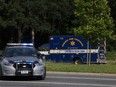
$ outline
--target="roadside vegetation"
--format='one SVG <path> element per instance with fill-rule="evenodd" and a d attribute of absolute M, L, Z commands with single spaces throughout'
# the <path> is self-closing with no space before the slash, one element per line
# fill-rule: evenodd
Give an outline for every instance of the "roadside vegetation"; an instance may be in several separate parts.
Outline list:
<path fill-rule="evenodd" d="M 105 73 L 116 74 L 116 63 L 115 58 L 116 60 L 116 54 L 115 56 L 116 52 L 116 51 L 111 51 L 113 52 L 107 52 L 106 56 L 107 58 L 107 64 L 89 64 L 91 65 L 83 64 L 76 65 L 69 63 L 61 63 L 47 62 L 49 61 L 46 62 L 47 70 L 48 71 L 53 71 L 68 72 L 79 72 L 94 73 Z"/>
<path fill-rule="evenodd" d="M 54 63 L 48 62 L 46 63 L 47 69 L 47 71 L 53 71 L 68 72 L 79 72 L 94 73 L 113 73 L 114 74 L 115 73 L 116 75 L 116 64 L 110 61 L 109 63 L 109 60 L 107 64 L 93 64 L 89 65 L 85 64 L 78 65 L 70 64 L 64 63 L 66 64 L 62 63 Z"/>
<path fill-rule="evenodd" d="M 110 52 L 109 50 L 107 53 L 106 51 L 106 56 L 107 60 L 112 60 L 113 62 L 116 58 L 116 51 L 112 51 Z"/>
<path fill-rule="evenodd" d="M 0 0 L 0 45 L 0 49 L 3 49 L 6 45 L 8 43 L 15 42 L 13 43 L 28 42 L 34 42 L 34 45 L 37 49 L 41 44 L 45 43 L 49 43 L 49 37 L 51 36 L 64 35 L 80 35 L 86 39 L 91 41 L 91 43 L 98 41 L 98 42 L 102 40 L 102 39 L 106 39 L 107 43 L 107 48 L 110 50 L 115 50 L 116 48 L 115 46 L 116 42 L 116 10 L 115 12 L 116 6 L 116 0 L 59 0 L 10 0 Z"/>

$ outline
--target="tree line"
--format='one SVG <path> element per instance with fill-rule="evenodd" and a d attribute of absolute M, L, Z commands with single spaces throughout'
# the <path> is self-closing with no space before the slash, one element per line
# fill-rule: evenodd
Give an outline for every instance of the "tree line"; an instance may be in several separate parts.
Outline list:
<path fill-rule="evenodd" d="M 28 40 L 27 41 L 27 42 L 32 41 L 32 31 L 34 31 L 35 41 L 36 47 L 37 47 L 41 44 L 49 41 L 49 36 L 54 35 L 80 35 L 94 42 L 96 40 L 101 40 L 105 38 L 107 40 L 107 44 L 108 50 L 113 50 L 116 43 L 115 38 L 116 40 L 116 26 L 115 28 L 116 20 L 115 16 L 116 12 L 115 13 L 116 5 L 116 1 L 114 0 L 0 0 L 0 48 L 2 48 L 9 42 L 20 42 Z"/>

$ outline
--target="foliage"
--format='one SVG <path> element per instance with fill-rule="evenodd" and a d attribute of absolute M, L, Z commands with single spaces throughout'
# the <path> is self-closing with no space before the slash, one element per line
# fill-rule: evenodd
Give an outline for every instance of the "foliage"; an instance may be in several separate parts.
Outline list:
<path fill-rule="evenodd" d="M 113 27 L 114 29 L 113 21 L 110 15 L 110 9 L 107 4 L 108 3 L 107 0 L 75 0 L 75 4 L 77 8 L 75 12 L 76 17 L 77 15 L 78 21 L 77 19 L 78 25 L 74 30 L 74 33 L 77 35 L 82 35 L 87 38 L 93 40 L 100 40 L 104 38 L 110 39 L 108 38 L 114 38 L 113 35 Z"/>
<path fill-rule="evenodd" d="M 36 3 L 33 5 L 37 7 L 32 7 L 34 8 L 33 11 L 40 20 L 39 24 L 40 23 L 39 29 L 43 31 L 42 32 L 48 31 L 47 32 L 51 34 L 49 35 L 59 35 L 66 34 L 70 33 L 71 26 L 72 28 L 73 26 L 72 20 L 74 20 L 74 16 L 73 12 L 74 6 L 74 2 L 71 0 L 48 0 L 50 1 L 44 0 L 36 0 Z"/>
<path fill-rule="evenodd" d="M 116 35 L 116 15 L 115 17 L 116 13 L 116 0 L 107 0 L 110 2 L 108 3 L 111 9 L 111 16 L 112 16 L 114 21 L 115 27 L 113 30 L 114 31 L 114 35 Z M 115 50 L 116 48 L 116 40 L 110 40 L 109 44 L 110 42 L 110 45 L 108 45 L 110 49 L 108 50 Z M 116 36 L 115 37 L 116 39 Z"/>
<path fill-rule="evenodd" d="M 108 60 L 116 60 L 116 51 L 107 51 L 106 54 L 106 59 Z M 115 62 L 116 62 L 116 61 L 115 61 Z"/>
<path fill-rule="evenodd" d="M 51 35 L 58 35 L 71 33 L 73 32 L 70 32 L 71 27 L 73 27 L 72 19 L 73 20 L 74 20 L 74 16 L 73 12 L 74 6 L 74 2 L 71 0 L 37 0 L 0 0 L 0 28 L 3 29 L 3 28 L 6 29 L 10 28 L 18 30 L 18 34 L 16 31 L 15 34 L 17 33 L 18 35 L 19 41 L 17 42 L 21 42 L 23 35 L 24 37 L 23 32 L 26 31 L 30 30 L 28 31 L 34 30 L 35 32 L 40 31 L 42 33 L 46 32 Z"/>
<path fill-rule="evenodd" d="M 21 42 L 24 37 L 31 37 L 31 31 L 33 30 L 35 31 L 36 43 L 38 43 L 38 38 L 42 36 L 43 37 L 48 37 L 51 35 L 70 35 L 74 34 L 77 35 L 81 35 L 88 39 L 91 39 L 92 41 L 97 40 L 99 40 L 103 38 L 107 38 L 107 45 L 110 49 L 114 49 L 116 36 L 116 30 L 114 24 L 116 24 L 116 16 L 115 18 L 116 11 L 115 13 L 116 5 L 116 1 L 114 0 L 0 0 L 0 44 L 3 43 L 0 46 L 5 45 L 5 43 L 12 42 Z M 28 35 L 24 34 L 28 32 L 29 33 Z M 109 7 L 110 5 L 111 9 Z M 111 16 L 110 14 L 111 11 Z"/>

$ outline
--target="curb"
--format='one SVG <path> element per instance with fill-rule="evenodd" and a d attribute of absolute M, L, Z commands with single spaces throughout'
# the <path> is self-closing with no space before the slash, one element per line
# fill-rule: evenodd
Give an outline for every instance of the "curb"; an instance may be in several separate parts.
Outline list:
<path fill-rule="evenodd" d="M 59 72 L 53 71 L 47 71 L 47 74 L 67 74 L 71 75 L 69 74 L 74 75 L 88 75 L 95 76 L 93 75 L 100 76 L 116 76 L 116 74 L 112 74 L 102 73 L 89 73 L 77 72 L 61 72 L 57 71 Z"/>

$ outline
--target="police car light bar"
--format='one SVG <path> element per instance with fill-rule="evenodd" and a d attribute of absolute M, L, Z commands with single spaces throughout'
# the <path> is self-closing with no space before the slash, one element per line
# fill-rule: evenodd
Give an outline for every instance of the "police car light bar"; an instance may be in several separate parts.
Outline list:
<path fill-rule="evenodd" d="M 33 46 L 33 44 L 31 43 L 7 43 L 8 46 Z"/>

